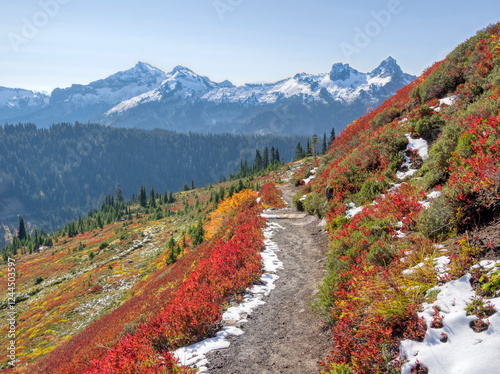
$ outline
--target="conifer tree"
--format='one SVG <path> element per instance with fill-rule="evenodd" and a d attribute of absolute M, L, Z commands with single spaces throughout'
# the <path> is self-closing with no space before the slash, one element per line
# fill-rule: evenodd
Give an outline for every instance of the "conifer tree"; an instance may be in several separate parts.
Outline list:
<path fill-rule="evenodd" d="M 147 199 L 145 187 L 146 186 L 142 185 L 141 186 L 139 194 L 139 203 L 141 207 L 146 207 L 147 205 Z"/>
<path fill-rule="evenodd" d="M 267 146 L 266 146 L 263 153 L 262 159 L 263 169 L 266 169 L 268 167 L 269 163 L 269 151 Z"/>
<path fill-rule="evenodd" d="M 314 158 L 316 158 L 317 150 L 316 152 L 317 148 L 318 138 L 317 134 L 313 134 L 311 142 L 311 153 Z"/>
<path fill-rule="evenodd" d="M 308 157 L 312 156 L 312 152 L 311 145 L 309 140 L 307 140 L 306 152 L 305 156 Z"/>
<path fill-rule="evenodd" d="M 255 171 L 260 171 L 262 168 L 262 157 L 260 153 L 259 149 L 256 149 L 256 153 L 255 157 L 254 164 L 253 166 Z"/>
<path fill-rule="evenodd" d="M 296 147 L 296 150 L 294 159 L 295 161 L 299 160 L 303 158 L 304 152 L 302 147 L 299 141 Z"/>
<path fill-rule="evenodd" d="M 276 159 L 275 150 L 274 146 L 271 147 L 270 156 L 270 164 L 272 165 L 276 164 Z"/>
<path fill-rule="evenodd" d="M 25 240 L 27 237 L 25 227 L 24 220 L 22 216 L 19 216 L 19 222 L 18 239 L 21 240 Z"/>
<path fill-rule="evenodd" d="M 328 149 L 327 150 L 326 137 L 326 133 L 324 133 L 323 141 L 322 146 L 321 155 L 327 154 L 326 153 Z"/>
<path fill-rule="evenodd" d="M 328 149 L 330 149 L 332 142 L 335 140 L 336 136 L 335 132 L 335 128 L 332 128 L 329 141 Z"/>
<path fill-rule="evenodd" d="M 122 202 L 124 201 L 123 192 L 121 189 L 120 184 L 117 184 L 116 189 L 115 196 L 116 194 L 116 201 L 118 202 Z"/>
<path fill-rule="evenodd" d="M 275 155 L 275 159 L 277 163 L 280 163 L 280 156 L 278 148 L 276 148 Z"/>
<path fill-rule="evenodd" d="M 150 193 L 150 205 L 152 208 L 156 208 L 156 198 L 155 200 L 156 195 L 153 187 L 152 186 Z"/>

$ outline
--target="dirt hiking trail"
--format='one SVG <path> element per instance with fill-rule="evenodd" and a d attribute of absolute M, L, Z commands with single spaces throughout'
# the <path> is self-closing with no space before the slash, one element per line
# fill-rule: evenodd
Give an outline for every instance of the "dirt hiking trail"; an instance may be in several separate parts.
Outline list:
<path fill-rule="evenodd" d="M 248 322 L 240 325 L 244 332 L 242 336 L 228 338 L 231 344 L 228 348 L 212 352 L 207 355 L 209 373 L 253 374 L 262 373 L 317 373 L 319 368 L 317 363 L 325 358 L 331 347 L 328 331 L 310 308 L 311 296 L 318 292 L 318 284 L 323 275 L 328 245 L 327 235 L 317 218 L 299 212 L 293 207 L 291 199 L 296 189 L 289 185 L 281 186 L 283 195 L 289 207 L 272 213 L 280 217 L 272 220 L 285 228 L 276 230 L 272 239 L 278 246 L 277 258 L 283 262 L 284 269 L 277 272 L 280 278 L 275 283 L 276 287 L 265 300 L 266 304 L 258 307 L 248 318 Z"/>

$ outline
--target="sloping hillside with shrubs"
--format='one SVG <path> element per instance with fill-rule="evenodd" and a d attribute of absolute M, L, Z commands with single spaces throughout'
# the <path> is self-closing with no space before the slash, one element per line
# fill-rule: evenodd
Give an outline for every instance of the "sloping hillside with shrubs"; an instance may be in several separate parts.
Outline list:
<path fill-rule="evenodd" d="M 445 336 L 448 323 L 442 308 L 434 307 L 430 321 L 423 315 L 424 308 L 441 299 L 440 290 L 446 282 L 469 277 L 476 304 L 487 304 L 486 298 L 499 296 L 497 291 L 498 265 L 485 266 L 484 260 L 498 260 L 500 256 L 499 218 L 500 206 L 500 24 L 488 26 L 459 46 L 443 61 L 436 63 L 414 82 L 405 87 L 379 107 L 351 124 L 335 139 L 326 155 L 303 168 L 295 178 L 295 183 L 303 186 L 293 200 L 297 208 L 326 218 L 330 241 L 328 268 L 316 307 L 331 326 L 334 342 L 331 352 L 322 364 L 323 373 L 358 373 L 427 372 L 426 363 L 403 348 L 402 341 L 424 341 L 434 332 Z M 493 318 L 477 312 L 468 299 L 470 325 L 492 322 Z M 444 322 L 444 331 L 439 328 L 439 321 Z"/>

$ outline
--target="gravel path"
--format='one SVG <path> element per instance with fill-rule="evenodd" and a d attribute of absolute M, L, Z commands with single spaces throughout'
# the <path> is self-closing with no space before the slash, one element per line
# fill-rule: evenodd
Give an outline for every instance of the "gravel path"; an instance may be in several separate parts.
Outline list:
<path fill-rule="evenodd" d="M 317 363 L 325 358 L 331 347 L 328 332 L 311 310 L 309 305 L 312 295 L 316 294 L 319 281 L 323 275 L 328 243 L 326 233 L 316 218 L 297 213 L 291 203 L 291 198 L 295 190 L 290 186 L 284 186 L 281 191 L 290 208 L 277 212 L 285 217 L 273 221 L 280 224 L 285 230 L 278 229 L 272 239 L 279 246 L 278 258 L 284 263 L 284 270 L 277 271 L 280 278 L 276 283 L 276 289 L 265 299 L 266 303 L 255 310 L 249 318 L 249 322 L 240 326 L 245 332 L 242 336 L 229 338 L 231 344 L 229 348 L 207 354 L 209 373 L 274 373 L 318 373 Z"/>

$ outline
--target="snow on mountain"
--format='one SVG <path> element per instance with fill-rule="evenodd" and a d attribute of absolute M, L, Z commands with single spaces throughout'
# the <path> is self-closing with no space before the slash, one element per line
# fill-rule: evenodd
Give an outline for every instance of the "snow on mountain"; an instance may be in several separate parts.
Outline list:
<path fill-rule="evenodd" d="M 128 70 L 119 72 L 104 79 L 98 80 L 86 85 L 75 84 L 68 88 L 62 89 L 57 88 L 52 93 L 50 99 L 50 104 L 66 103 L 70 103 L 82 106 L 99 103 L 105 103 L 109 105 L 115 105 L 123 101 L 142 94 L 156 88 L 166 77 L 165 73 L 159 69 L 143 62 L 139 62 L 132 68 Z"/>
<path fill-rule="evenodd" d="M 108 111 L 105 115 L 110 115 L 120 113 L 145 103 L 182 99 L 187 100 L 212 102 L 217 104 L 232 103 L 255 105 L 272 104 L 284 99 L 302 95 L 304 101 L 315 101 L 326 102 L 325 93 L 329 94 L 333 100 L 344 102 L 348 104 L 358 99 L 363 92 L 369 93 L 390 83 L 395 78 L 404 78 L 402 86 L 412 81 L 414 77 L 403 73 L 393 58 L 389 57 L 370 73 L 362 73 L 352 68 L 347 64 L 337 63 L 333 65 L 331 72 L 317 75 L 302 73 L 275 83 L 261 84 L 248 84 L 236 87 L 229 82 L 215 83 L 206 77 L 201 76 L 188 69 L 179 66 L 169 73 L 165 81 L 156 89 L 121 103 Z"/>
<path fill-rule="evenodd" d="M 371 72 L 363 73 L 343 63 L 334 64 L 330 72 L 319 74 L 299 73 L 292 77 L 273 83 L 234 85 L 228 81 L 217 83 L 182 66 L 176 66 L 169 74 L 142 61 L 127 71 L 122 71 L 87 85 L 75 84 L 67 88 L 57 88 L 49 96 L 25 90 L 8 89 L 0 88 L 0 122 L 31 122 L 43 127 L 59 122 L 90 121 L 119 127 L 160 128 L 183 131 L 255 133 L 280 133 L 285 130 L 292 134 L 301 134 L 329 132 L 333 122 L 339 132 L 347 124 L 364 113 L 369 106 L 375 107 L 415 78 L 404 73 L 393 58 L 389 57 Z"/>
<path fill-rule="evenodd" d="M 208 77 L 200 76 L 189 69 L 181 66 L 176 66 L 171 72 L 165 75 L 160 85 L 156 85 L 155 89 L 152 90 L 122 102 L 107 112 L 106 114 L 119 113 L 127 110 L 144 103 L 155 101 L 159 101 L 164 97 L 179 99 L 187 99 L 197 97 L 197 95 L 202 94 L 208 90 L 214 89 L 217 87 L 232 87 L 231 83 L 227 81 L 223 82 L 221 86 L 211 81 Z"/>
<path fill-rule="evenodd" d="M 15 89 L 3 87 L 0 87 L 0 108 L 31 107 L 37 107 L 48 104 L 48 95 L 28 90 L 22 89 Z"/>

